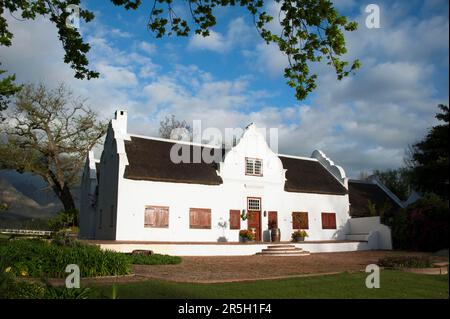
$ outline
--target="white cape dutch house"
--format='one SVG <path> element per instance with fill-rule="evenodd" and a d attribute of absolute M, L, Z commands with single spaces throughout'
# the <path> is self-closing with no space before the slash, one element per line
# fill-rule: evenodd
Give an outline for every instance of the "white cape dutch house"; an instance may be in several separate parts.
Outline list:
<path fill-rule="evenodd" d="M 313 152 L 311 158 L 274 154 L 267 144 L 265 138 L 253 124 L 249 125 L 236 145 L 227 151 L 206 145 L 128 134 L 127 129 L 127 111 L 119 110 L 109 126 L 101 158 L 97 161 L 89 151 L 83 175 L 80 214 L 80 238 L 127 242 L 166 243 L 198 243 L 239 242 L 239 229 L 252 229 L 256 236 L 255 241 L 270 242 L 270 225 L 277 225 L 281 232 L 281 241 L 290 241 L 292 232 L 298 229 L 305 229 L 309 236 L 306 242 L 317 243 L 333 241 L 364 241 L 366 246 L 354 245 L 355 249 L 391 249 L 390 229 L 380 223 L 379 217 L 354 218 L 350 215 L 361 215 L 367 201 L 388 201 L 394 206 L 401 207 L 402 203 L 380 183 L 372 182 L 349 181 L 343 169 L 335 164 L 322 152 L 317 150 Z M 221 153 L 219 162 L 207 163 L 203 155 L 198 163 L 173 163 L 170 152 L 181 147 L 188 151 L 191 162 L 197 154 Z M 351 205 L 353 195 L 355 204 Z"/>

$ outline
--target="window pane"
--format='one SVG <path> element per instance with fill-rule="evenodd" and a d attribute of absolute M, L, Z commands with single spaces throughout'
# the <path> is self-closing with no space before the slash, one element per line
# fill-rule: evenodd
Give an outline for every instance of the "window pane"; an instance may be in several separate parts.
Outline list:
<path fill-rule="evenodd" d="M 254 163 L 253 159 L 246 158 L 246 174 L 253 175 L 254 173 Z"/>
<path fill-rule="evenodd" d="M 256 175 L 262 175 L 262 161 L 260 160 L 255 160 L 254 173 Z"/>
<path fill-rule="evenodd" d="M 250 158 L 246 158 L 246 166 L 245 171 L 246 175 L 261 176 L 262 176 L 262 160 L 260 159 Z"/>
<path fill-rule="evenodd" d="M 248 198 L 248 201 L 247 210 L 252 211 L 259 211 L 261 210 L 260 199 L 258 198 Z"/>

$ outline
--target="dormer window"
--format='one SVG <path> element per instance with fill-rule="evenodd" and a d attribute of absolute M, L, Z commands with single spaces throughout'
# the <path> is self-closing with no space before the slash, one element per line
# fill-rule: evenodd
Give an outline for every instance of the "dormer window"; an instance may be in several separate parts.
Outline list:
<path fill-rule="evenodd" d="M 246 175 L 255 176 L 262 176 L 262 161 L 261 159 L 251 158 L 246 158 L 246 162 L 245 173 Z"/>

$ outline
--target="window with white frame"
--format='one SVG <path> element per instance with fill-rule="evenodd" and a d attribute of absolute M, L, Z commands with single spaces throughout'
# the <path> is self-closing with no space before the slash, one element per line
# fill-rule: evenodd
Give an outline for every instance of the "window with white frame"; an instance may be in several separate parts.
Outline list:
<path fill-rule="evenodd" d="M 245 173 L 247 175 L 258 176 L 262 176 L 262 161 L 261 159 L 251 158 L 246 158 L 246 162 Z"/>
<path fill-rule="evenodd" d="M 247 210 L 250 211 L 261 211 L 261 200 L 260 198 L 256 198 L 251 197 L 247 198 Z"/>

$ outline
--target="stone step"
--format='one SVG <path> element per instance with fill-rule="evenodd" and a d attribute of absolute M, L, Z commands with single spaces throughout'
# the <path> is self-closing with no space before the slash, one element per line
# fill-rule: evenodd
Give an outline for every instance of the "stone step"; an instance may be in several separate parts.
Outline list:
<path fill-rule="evenodd" d="M 292 247 L 295 248 L 295 245 L 285 244 L 281 244 L 277 245 L 268 245 L 268 248 L 288 248 Z"/>
<path fill-rule="evenodd" d="M 305 251 L 301 250 L 277 250 L 263 249 L 261 253 L 266 254 L 291 254 L 302 253 Z"/>
<path fill-rule="evenodd" d="M 259 253 L 256 253 L 256 255 L 271 256 L 306 256 L 310 254 L 308 251 L 304 251 L 302 248 L 298 248 L 294 245 L 290 244 L 281 244 L 277 245 L 269 245 Z"/>
<path fill-rule="evenodd" d="M 310 255 L 310 253 L 306 251 L 303 251 L 299 252 L 292 252 L 288 253 L 276 252 L 268 254 L 269 253 L 259 252 L 261 253 L 256 253 L 256 255 L 265 256 L 302 256 L 306 256 Z"/>
<path fill-rule="evenodd" d="M 270 247 L 270 246 L 267 248 L 262 250 L 272 250 L 276 251 L 281 250 L 302 250 L 302 248 L 298 248 L 294 246 L 290 247 Z"/>
<path fill-rule="evenodd" d="M 293 253 L 299 253 L 303 251 L 303 249 L 264 249 L 260 252 L 271 254 L 286 253 L 292 252 Z"/>

